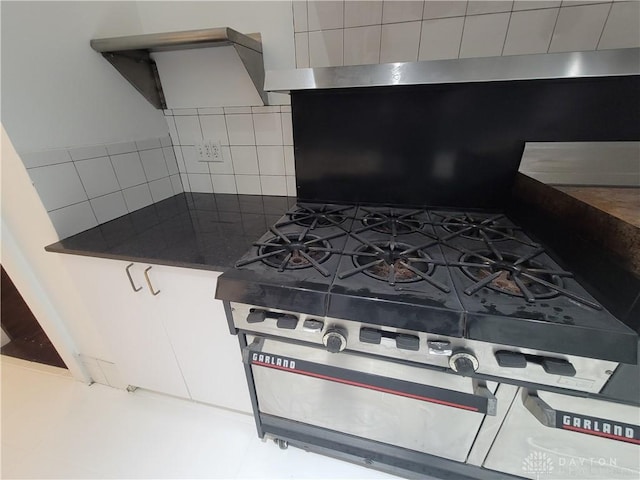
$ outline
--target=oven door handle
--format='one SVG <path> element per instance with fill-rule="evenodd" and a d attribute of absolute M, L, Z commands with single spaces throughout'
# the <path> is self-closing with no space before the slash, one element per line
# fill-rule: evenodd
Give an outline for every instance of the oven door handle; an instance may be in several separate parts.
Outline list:
<path fill-rule="evenodd" d="M 545 427 L 556 428 L 618 441 L 640 445 L 640 426 L 603 418 L 589 416 L 571 412 L 557 410 L 553 408 L 538 396 L 537 392 L 522 388 L 522 402 L 525 408 Z"/>
<path fill-rule="evenodd" d="M 495 416 L 497 412 L 497 399 L 482 381 L 473 380 L 473 393 L 469 393 L 396 378 L 369 373 L 333 365 L 328 365 L 272 353 L 264 350 L 264 339 L 257 336 L 252 343 L 243 349 L 243 362 L 251 367 L 263 368 L 291 374 L 305 376 L 358 388 L 362 388 L 454 408 Z"/>

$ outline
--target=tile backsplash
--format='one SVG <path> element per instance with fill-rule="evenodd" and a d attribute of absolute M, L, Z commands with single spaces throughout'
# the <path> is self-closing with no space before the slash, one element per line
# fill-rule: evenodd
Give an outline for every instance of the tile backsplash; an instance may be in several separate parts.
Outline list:
<path fill-rule="evenodd" d="M 207 193 L 226 193 L 295 196 L 296 190 L 291 110 L 290 106 L 265 106 L 261 107 L 228 107 L 166 110 L 165 115 L 174 147 L 184 191 Z M 222 146 L 222 162 L 199 162 L 195 145 L 203 140 L 219 141 Z"/>
<path fill-rule="evenodd" d="M 488 1 L 293 1 L 294 30 L 297 68 L 384 63 L 443 59 L 640 47 L 640 1 L 548 1 L 544 0 Z"/>
<path fill-rule="evenodd" d="M 170 136 L 161 138 L 146 139 L 141 141 L 22 153 L 21 158 L 60 238 L 75 234 L 182 192 L 183 188 Z"/>

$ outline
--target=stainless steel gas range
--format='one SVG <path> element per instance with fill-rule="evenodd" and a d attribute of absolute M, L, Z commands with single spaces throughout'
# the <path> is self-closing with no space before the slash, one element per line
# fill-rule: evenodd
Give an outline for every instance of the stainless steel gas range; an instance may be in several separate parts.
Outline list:
<path fill-rule="evenodd" d="M 243 355 L 260 433 L 310 448 L 326 441 L 334 451 L 344 452 L 344 446 L 365 442 L 351 457 L 382 468 L 398 466 L 400 472 L 435 473 L 429 462 L 435 458 L 459 462 L 457 474 L 477 477 L 490 469 L 527 476 L 521 467 L 528 454 L 537 452 L 521 429 L 522 421 L 541 438 L 539 447 L 545 452 L 565 436 L 572 448 L 585 443 L 599 457 L 608 451 L 620 461 L 619 468 L 633 471 L 640 435 L 637 408 L 585 399 L 601 390 L 620 362 L 635 363 L 637 336 L 602 307 L 532 239 L 501 213 L 299 203 L 272 227 L 235 266 L 219 278 L 217 297 L 225 301 L 230 328 L 243 337 Z M 507 437 L 510 449 L 521 449 L 521 457 L 491 456 L 490 445 Z M 587 404 L 572 409 L 567 397 Z M 560 408 L 571 420 L 556 416 L 554 408 Z M 474 472 L 472 465 L 486 467 Z"/>
<path fill-rule="evenodd" d="M 586 291 L 594 286 L 577 280 L 565 263 L 505 215 L 525 142 L 640 141 L 640 49 L 608 51 L 453 60 L 267 72 L 266 90 L 291 93 L 298 202 L 231 269 L 219 277 L 216 297 L 224 301 L 231 334 L 238 334 L 259 436 L 407 476 L 450 478 L 637 478 L 640 474 L 640 401 L 614 403 L 600 394 L 627 364 L 637 364 L 638 336 Z"/>

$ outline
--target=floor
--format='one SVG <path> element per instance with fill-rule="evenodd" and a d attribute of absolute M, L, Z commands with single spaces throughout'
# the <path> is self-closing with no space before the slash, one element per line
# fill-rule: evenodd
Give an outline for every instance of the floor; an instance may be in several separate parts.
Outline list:
<path fill-rule="evenodd" d="M 260 478 L 389 479 L 394 477 L 372 470 L 293 448 L 281 450 L 272 442 L 262 442 L 256 435 L 252 417 L 196 403 L 139 390 L 132 394 L 97 384 L 89 386 L 73 380 L 65 370 L 4 356 L 0 359 L 1 387 L 1 478 L 69 479 L 74 478 Z"/>
<path fill-rule="evenodd" d="M 0 318 L 2 327 L 11 339 L 9 343 L 1 347 L 0 352 L 4 355 L 58 367 L 66 368 L 65 364 L 27 305 L 4 269 L 0 267 L 1 273 L 0 296 Z"/>

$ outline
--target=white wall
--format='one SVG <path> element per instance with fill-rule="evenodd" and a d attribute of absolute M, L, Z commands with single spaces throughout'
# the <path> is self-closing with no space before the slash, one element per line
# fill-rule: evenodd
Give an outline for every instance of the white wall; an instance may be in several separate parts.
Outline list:
<path fill-rule="evenodd" d="M 50 149 L 138 140 L 167 135 L 167 128 L 162 113 L 154 108 L 99 54 L 89 47 L 89 40 L 94 37 L 140 33 L 141 27 L 136 2 L 2 2 L 2 9 L 2 121 L 18 153 Z"/>
<path fill-rule="evenodd" d="M 58 255 L 46 252 L 43 247 L 57 240 L 56 233 L 21 161 L 2 127 L 1 149 L 2 233 L 2 247 L 0 261 L 49 338 L 76 379 L 89 380 L 78 360 L 77 354 L 82 353 L 105 359 L 111 358 L 91 321 L 82 300 L 74 289 L 63 264 Z"/>
<path fill-rule="evenodd" d="M 262 37 L 263 57 L 265 70 L 276 69 L 295 69 L 295 55 L 293 29 L 293 17 L 291 1 L 237 1 L 178 1 L 170 2 L 142 1 L 137 3 L 143 33 L 151 33 L 220 27 L 230 27 L 244 34 L 260 33 Z M 280 94 L 269 94 L 270 104 L 289 104 L 289 96 Z M 222 105 L 201 104 L 200 107 L 213 107 Z"/>

